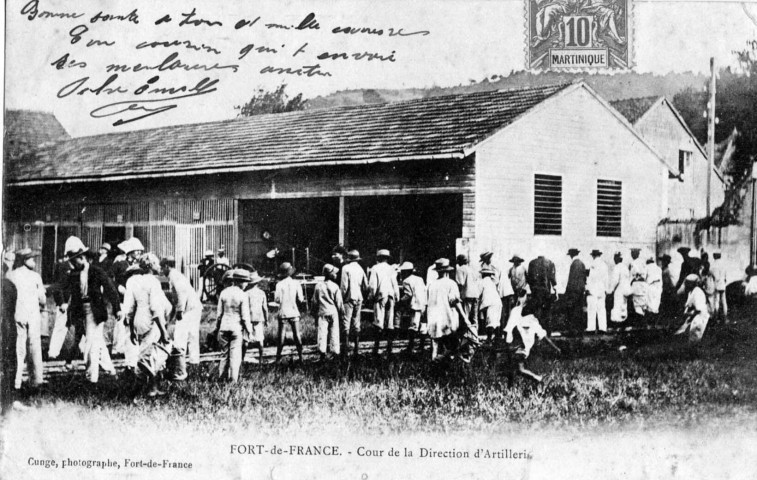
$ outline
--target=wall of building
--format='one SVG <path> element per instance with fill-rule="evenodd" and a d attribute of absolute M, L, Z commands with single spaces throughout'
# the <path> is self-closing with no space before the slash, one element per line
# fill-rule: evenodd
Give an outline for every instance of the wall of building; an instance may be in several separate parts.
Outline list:
<path fill-rule="evenodd" d="M 330 167 L 233 174 L 221 174 L 198 177 L 153 178 L 148 180 L 70 184 L 41 187 L 10 188 L 4 220 L 6 242 L 11 249 L 26 247 L 42 249 L 44 227 L 52 226 L 65 233 L 55 240 L 62 245 L 69 234 L 79 235 L 86 244 L 95 248 L 103 241 L 103 227 L 125 226 L 127 238 L 133 235 L 141 239 L 147 248 L 161 255 L 177 256 L 177 264 L 196 265 L 205 249 L 216 250 L 221 244 L 225 245 L 231 262 L 241 259 L 238 200 L 257 199 L 280 199 L 452 193 L 463 194 L 463 232 L 473 232 L 475 219 L 472 200 L 475 177 L 473 157 L 466 160 L 397 162 L 346 167 Z"/>
<path fill-rule="evenodd" d="M 656 223 L 660 220 L 664 199 L 663 182 L 667 182 L 667 170 L 656 156 L 615 116 L 586 90 L 581 87 L 549 99 L 477 148 L 476 183 L 476 238 L 471 250 L 476 255 L 483 250 L 493 250 L 496 263 L 508 268 L 507 260 L 516 252 L 528 261 L 542 252 L 554 261 L 558 270 L 558 284 L 565 285 L 570 258 L 565 254 L 570 247 L 582 249 L 581 258 L 588 264 L 590 251 L 595 247 L 605 252 L 604 259 L 610 263 L 614 251 L 628 252 L 629 247 L 642 247 L 646 256 L 655 254 Z M 534 235 L 534 178 L 535 174 L 549 174 L 562 176 L 562 235 Z M 596 231 L 597 179 L 622 181 L 622 211 L 621 237 L 598 237 Z"/>
<path fill-rule="evenodd" d="M 684 167 L 683 182 L 673 178 L 667 182 L 668 192 L 668 203 L 665 217 L 674 220 L 698 219 L 706 216 L 707 175 L 708 163 L 707 159 L 667 104 L 663 102 L 645 114 L 636 124 L 637 129 L 674 168 L 679 168 L 679 150 L 692 152 L 690 164 Z M 712 209 L 722 204 L 724 196 L 724 187 L 722 181 L 713 173 Z"/>

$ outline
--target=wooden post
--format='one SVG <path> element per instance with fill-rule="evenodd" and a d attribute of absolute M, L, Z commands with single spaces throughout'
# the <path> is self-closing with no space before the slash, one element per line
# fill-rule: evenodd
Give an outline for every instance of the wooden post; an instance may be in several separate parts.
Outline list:
<path fill-rule="evenodd" d="M 708 108 L 708 155 L 707 185 L 706 214 L 709 218 L 712 211 L 711 205 L 712 187 L 712 180 L 714 164 L 715 146 L 715 134 L 716 116 L 715 111 L 716 89 L 716 81 L 715 60 L 712 56 L 710 60 L 711 74 L 709 91 L 710 97 Z"/>
<path fill-rule="evenodd" d="M 338 230 L 339 228 L 338 237 L 338 241 L 340 245 L 346 246 L 346 222 L 345 197 L 340 195 L 339 200 L 339 211 Z"/>
<path fill-rule="evenodd" d="M 756 201 L 757 197 L 756 192 L 757 188 L 757 173 L 754 164 L 752 166 L 752 178 L 751 182 L 752 192 L 751 199 L 752 203 L 750 236 L 750 266 L 757 264 L 757 233 L 755 230 L 755 218 L 757 215 L 757 203 Z"/>

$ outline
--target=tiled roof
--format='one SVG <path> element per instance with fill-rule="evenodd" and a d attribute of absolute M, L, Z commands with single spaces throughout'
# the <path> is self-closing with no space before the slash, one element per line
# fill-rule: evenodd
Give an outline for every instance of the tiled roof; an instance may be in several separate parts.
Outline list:
<path fill-rule="evenodd" d="M 622 114 L 631 124 L 635 124 L 637 120 L 643 116 L 661 97 L 650 96 L 652 97 L 646 97 L 632 98 L 610 102 L 612 106 Z"/>
<path fill-rule="evenodd" d="M 17 158 L 25 154 L 32 153 L 44 144 L 70 138 L 68 134 L 52 113 L 24 110 L 5 110 L 5 155 L 11 158 Z"/>
<path fill-rule="evenodd" d="M 35 162 L 22 162 L 9 172 L 9 182 L 100 179 L 209 172 L 240 169 L 271 168 L 324 164 L 345 164 L 396 159 L 449 158 L 462 155 L 464 151 L 513 121 L 522 114 L 571 84 L 434 97 L 401 102 L 314 110 L 240 118 L 231 120 L 75 138 L 60 143 L 40 153 Z"/>

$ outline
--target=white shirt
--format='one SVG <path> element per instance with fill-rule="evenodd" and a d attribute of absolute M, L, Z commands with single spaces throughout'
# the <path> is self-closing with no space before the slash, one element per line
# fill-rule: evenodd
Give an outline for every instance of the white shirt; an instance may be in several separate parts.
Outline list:
<path fill-rule="evenodd" d="M 522 306 L 516 306 L 511 311 L 505 330 L 507 343 L 512 343 L 514 339 L 513 336 L 513 330 L 517 328 L 524 345 L 525 354 L 528 355 L 537 338 L 542 339 L 546 337 L 547 333 L 541 326 L 537 318 L 533 315 L 522 316 Z"/>
<path fill-rule="evenodd" d="M 250 332 L 250 310 L 247 295 L 237 286 L 233 285 L 224 289 L 221 293 L 219 297 L 217 309 L 217 319 L 220 331 L 233 331 L 237 332 L 241 331 L 243 327 L 246 331 Z"/>
<path fill-rule="evenodd" d="M 352 261 L 342 266 L 341 279 L 341 290 L 344 301 L 361 302 L 364 300 L 363 293 L 368 288 L 366 273 L 357 261 Z"/>
<path fill-rule="evenodd" d="M 396 300 L 400 298 L 399 293 L 399 287 L 397 281 L 397 274 L 394 268 L 386 262 L 380 262 L 373 266 L 369 271 L 368 283 L 372 298 L 377 301 L 387 298 L 393 298 Z"/>
<path fill-rule="evenodd" d="M 42 319 L 40 309 L 46 305 L 46 298 L 45 291 L 42 280 L 39 274 L 25 266 L 22 266 L 7 273 L 7 277 L 15 286 L 17 290 L 17 295 L 15 313 L 15 321 L 26 326 L 31 318 Z"/>
<path fill-rule="evenodd" d="M 646 262 L 641 259 L 642 258 L 637 258 L 632 261 L 630 265 L 630 274 L 631 280 L 639 280 L 646 281 Z"/>
<path fill-rule="evenodd" d="M 725 291 L 727 283 L 727 279 L 726 270 L 724 263 L 721 259 L 716 259 L 711 263 L 710 272 L 715 280 L 715 284 L 716 290 L 721 291 Z"/>
<path fill-rule="evenodd" d="M 176 296 L 177 300 L 175 311 L 181 313 L 196 309 L 201 309 L 202 305 L 200 298 L 188 279 L 176 269 L 171 269 L 168 275 L 169 283 Z"/>
<path fill-rule="evenodd" d="M 615 292 L 624 295 L 630 294 L 630 275 L 627 265 L 620 263 L 614 266 L 611 280 L 608 291 Z"/>
<path fill-rule="evenodd" d="M 501 304 L 501 298 L 499 294 L 493 278 L 491 277 L 484 277 L 481 282 L 480 308 L 483 309 L 497 304 Z M 505 282 L 509 284 L 509 281 Z"/>
<path fill-rule="evenodd" d="M 460 302 L 459 289 L 455 281 L 447 277 L 443 277 L 431 282 L 428 287 L 427 317 L 429 334 L 432 338 L 439 338 L 443 336 L 457 331 L 459 324 L 459 318 L 458 313 L 454 306 L 456 303 Z"/>
<path fill-rule="evenodd" d="M 411 310 L 417 311 L 421 311 L 425 310 L 427 301 L 427 294 L 426 285 L 420 277 L 415 275 L 410 275 L 402 282 L 403 296 L 410 296 L 410 301 L 409 306 Z"/>
<path fill-rule="evenodd" d="M 700 287 L 696 287 L 689 293 L 684 310 L 688 313 L 692 313 L 697 312 L 697 315 L 701 317 L 709 318 L 709 311 L 705 293 Z"/>
<path fill-rule="evenodd" d="M 265 323 L 267 319 L 268 311 L 268 307 L 266 295 L 264 291 L 256 286 L 246 292 L 250 311 L 250 319 L 252 324 Z"/>
<path fill-rule="evenodd" d="M 597 297 L 600 297 L 605 295 L 607 291 L 609 282 L 609 270 L 605 261 L 600 258 L 595 258 L 591 263 L 586 287 L 590 295 Z"/>
<path fill-rule="evenodd" d="M 159 317 L 165 320 L 171 309 L 170 303 L 163 293 L 159 280 L 151 274 L 134 274 L 127 280 L 123 308 L 127 319 L 132 322 L 138 336 L 146 333 L 152 328 L 153 318 Z"/>
<path fill-rule="evenodd" d="M 278 317 L 282 319 L 293 318 L 300 318 L 300 312 L 297 303 L 304 303 L 304 297 L 301 284 L 289 276 L 277 283 L 275 293 L 275 300 L 279 305 Z"/>
<path fill-rule="evenodd" d="M 662 289 L 662 269 L 657 265 L 653 263 L 649 263 L 651 264 L 647 264 L 647 275 L 646 280 L 650 285 L 655 284 L 659 282 L 659 288 Z"/>

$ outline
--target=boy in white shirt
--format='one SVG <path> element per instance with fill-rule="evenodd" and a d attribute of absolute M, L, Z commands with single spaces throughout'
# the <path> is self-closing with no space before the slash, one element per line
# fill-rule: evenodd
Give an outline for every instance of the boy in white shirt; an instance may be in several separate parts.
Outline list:
<path fill-rule="evenodd" d="M 493 337 L 496 331 L 498 339 L 501 324 L 502 306 L 503 306 L 495 280 L 496 271 L 492 267 L 485 266 L 480 273 L 482 277 L 481 286 L 481 293 L 479 301 L 479 313 L 481 321 L 485 326 L 487 335 L 487 343 L 491 343 Z"/>
<path fill-rule="evenodd" d="M 262 279 L 257 272 L 253 272 L 247 287 L 246 293 L 250 310 L 251 330 L 250 335 L 247 341 L 250 345 L 258 347 L 258 360 L 252 363 L 263 363 L 263 358 L 264 340 L 265 328 L 268 323 L 268 303 L 266 293 L 259 287 L 259 283 Z"/>
<path fill-rule="evenodd" d="M 396 328 L 403 327 L 408 330 L 408 344 L 406 350 L 408 354 L 412 354 L 414 346 L 414 341 L 416 336 L 420 336 L 420 351 L 422 351 L 424 342 L 423 335 L 427 335 L 427 324 L 422 322 L 422 316 L 426 309 L 427 295 L 426 286 L 422 278 L 414 274 L 414 265 L 409 262 L 404 262 L 400 267 L 400 274 L 402 279 L 401 292 L 401 297 L 398 303 L 395 323 L 404 325 L 395 325 Z"/>
<path fill-rule="evenodd" d="M 512 387 L 516 373 L 538 383 L 544 378 L 527 369 L 525 363 L 529 356 L 532 348 L 535 344 L 537 339 L 546 341 L 557 353 L 561 353 L 560 349 L 549 338 L 546 331 L 541 326 L 537 318 L 532 314 L 523 315 L 523 310 L 527 297 L 525 290 L 521 290 L 518 294 L 518 305 L 512 309 L 505 329 L 506 341 L 510 346 L 510 367 L 508 375 L 508 386 Z"/>
<path fill-rule="evenodd" d="M 282 279 L 277 283 L 275 293 L 275 301 L 279 306 L 278 319 L 279 323 L 277 352 L 276 357 L 276 363 L 280 362 L 283 348 L 285 330 L 285 324 L 288 322 L 292 330 L 293 337 L 298 353 L 300 363 L 303 363 L 303 350 L 300 332 L 300 306 L 304 304 L 304 296 L 301 284 L 292 278 L 294 269 L 289 262 L 284 262 L 280 267 L 280 276 Z"/>
<path fill-rule="evenodd" d="M 330 349 L 332 355 L 340 355 L 340 338 L 339 331 L 342 317 L 344 313 L 343 297 L 339 286 L 336 281 L 339 268 L 326 263 L 323 268 L 324 281 L 317 283 L 313 295 L 313 316 L 316 320 L 317 330 L 317 343 L 321 361 L 325 360 Z"/>

